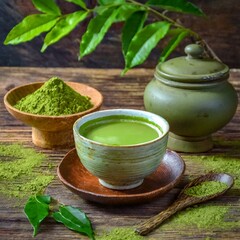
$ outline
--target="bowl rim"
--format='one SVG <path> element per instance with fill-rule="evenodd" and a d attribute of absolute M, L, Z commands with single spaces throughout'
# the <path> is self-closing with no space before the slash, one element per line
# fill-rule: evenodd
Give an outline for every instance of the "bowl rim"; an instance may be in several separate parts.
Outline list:
<path fill-rule="evenodd" d="M 75 136 L 75 134 L 78 136 L 83 139 L 83 141 L 89 142 L 96 145 L 109 148 L 124 149 L 128 148 L 137 147 L 148 145 L 156 142 L 169 136 L 168 135 L 170 130 L 170 128 L 169 124 L 165 118 L 154 113 L 143 110 L 124 108 L 115 108 L 117 109 L 112 109 L 102 110 L 95 112 L 90 113 L 76 120 L 73 125 L 73 131 Z M 107 113 L 105 114 L 112 113 L 116 113 L 118 112 L 122 114 L 115 114 L 118 115 L 122 115 L 131 116 L 126 114 L 128 111 L 128 113 L 132 112 L 139 113 L 143 113 L 153 117 L 158 118 L 163 122 L 164 122 L 166 129 L 164 132 L 162 129 L 163 133 L 163 134 L 152 140 L 145 142 L 136 144 L 126 145 L 119 145 L 121 146 L 115 145 L 110 145 L 98 142 L 87 138 L 81 135 L 78 130 L 79 126 L 77 128 L 79 121 L 84 121 L 86 117 L 87 118 L 91 117 L 93 115 L 102 114 Z M 110 115 L 106 115 L 104 116 L 99 116 L 99 118 L 105 117 Z M 146 118 L 148 117 L 142 116 L 142 118 Z M 98 120 L 98 117 L 94 118 Z"/>
<path fill-rule="evenodd" d="M 99 96 L 99 100 L 97 104 L 93 105 L 90 109 L 80 112 L 72 114 L 62 115 L 54 116 L 56 115 L 43 115 L 30 113 L 22 111 L 12 106 L 7 99 L 9 95 L 13 93 L 15 91 L 20 88 L 26 87 L 32 85 L 39 85 L 39 84 L 43 85 L 46 81 L 41 81 L 43 82 L 36 82 L 23 85 L 17 86 L 8 91 L 4 96 L 4 102 L 5 106 L 13 111 L 26 116 L 37 118 L 42 118 L 63 119 L 67 117 L 79 117 L 83 115 L 85 115 L 92 112 L 94 110 L 98 108 L 102 105 L 103 101 L 103 97 L 102 93 L 95 88 L 83 83 L 76 82 L 70 81 L 63 81 L 67 84 L 70 83 L 77 84 L 90 88 L 96 92 L 97 92 Z"/>

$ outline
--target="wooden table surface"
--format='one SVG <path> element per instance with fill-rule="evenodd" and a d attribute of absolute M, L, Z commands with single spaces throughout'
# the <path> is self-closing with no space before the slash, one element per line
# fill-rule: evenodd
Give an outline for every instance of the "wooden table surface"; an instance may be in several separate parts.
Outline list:
<path fill-rule="evenodd" d="M 117 69 L 106 70 L 73 68 L 36 68 L 0 67 L 0 143 L 9 143 L 22 142 L 26 145 L 46 154 L 49 156 L 49 160 L 54 166 L 51 170 L 56 176 L 46 190 L 46 192 L 64 204 L 80 207 L 88 215 L 92 222 L 94 228 L 97 232 L 106 229 L 119 226 L 133 226 L 163 210 L 173 202 L 181 188 L 188 182 L 188 176 L 198 176 L 205 172 L 194 165 L 194 161 L 190 158 L 195 154 L 183 154 L 179 153 L 185 161 L 186 165 L 185 173 L 181 181 L 176 187 L 166 194 L 148 203 L 128 206 L 108 206 L 85 201 L 68 190 L 60 181 L 57 176 L 56 171 L 57 166 L 60 161 L 70 149 L 54 150 L 48 150 L 39 148 L 34 146 L 31 141 L 31 128 L 25 125 L 11 116 L 4 107 L 3 98 L 7 91 L 16 86 L 39 81 L 45 81 L 53 76 L 58 76 L 66 81 L 74 81 L 88 84 L 102 92 L 104 99 L 102 109 L 119 108 L 125 108 L 144 109 L 143 102 L 143 92 L 146 85 L 151 79 L 153 74 L 153 70 L 142 69 L 132 70 L 125 77 L 120 77 L 121 70 Z M 4 196 L 0 196 L 0 239 L 32 239 L 32 229 L 23 213 L 23 206 L 16 205 L 17 199 L 9 199 Z M 240 229 L 224 230 L 219 229 L 209 230 L 198 230 L 193 226 L 181 229 L 175 227 L 162 231 L 160 227 L 146 238 L 155 239 L 240 239 Z M 237 113 L 229 124 L 214 134 L 213 138 L 216 146 L 210 152 L 198 154 L 202 156 L 223 153 L 231 156 L 234 151 L 234 156 L 240 159 L 240 151 L 234 145 L 228 143 L 240 141 L 240 108 L 238 107 Z M 42 225 L 36 239 L 87 239 L 87 238 L 66 228 L 50 219 L 45 222 Z M 240 190 L 229 191 L 226 195 L 211 201 L 211 203 L 222 204 L 227 203 L 233 207 L 235 216 L 235 221 L 240 221 Z M 232 69 L 231 74 L 230 81 L 238 92 L 240 92 L 240 70 Z M 218 143 L 222 141 L 222 145 Z"/>

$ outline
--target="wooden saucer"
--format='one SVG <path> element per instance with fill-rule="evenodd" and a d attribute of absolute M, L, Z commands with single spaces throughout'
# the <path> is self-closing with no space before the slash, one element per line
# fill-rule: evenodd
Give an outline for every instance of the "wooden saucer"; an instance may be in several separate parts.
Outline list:
<path fill-rule="evenodd" d="M 100 203 L 113 205 L 118 204 L 127 204 L 147 202 L 157 197 L 162 195 L 172 189 L 176 185 L 178 184 L 185 169 L 185 164 L 181 157 L 175 152 L 168 150 L 167 151 L 158 169 L 151 175 L 145 178 L 144 182 L 139 187 L 129 190 L 118 191 L 106 188 L 99 183 L 98 178 L 89 173 L 81 163 L 75 148 L 70 151 L 68 152 L 59 165 L 57 169 L 57 173 L 59 178 L 65 186 L 78 195 L 83 199 Z"/>

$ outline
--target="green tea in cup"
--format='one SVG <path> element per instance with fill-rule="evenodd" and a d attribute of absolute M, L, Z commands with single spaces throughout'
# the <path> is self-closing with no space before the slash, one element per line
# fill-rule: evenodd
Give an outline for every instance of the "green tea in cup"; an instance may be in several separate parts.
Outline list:
<path fill-rule="evenodd" d="M 169 126 L 166 120 L 155 114 L 145 111 L 130 109 L 111 109 L 88 114 L 79 119 L 74 123 L 73 130 L 76 149 L 80 161 L 83 165 L 90 173 L 98 178 L 101 185 L 108 188 L 118 190 L 132 189 L 141 185 L 145 177 L 154 172 L 159 166 L 165 154 L 167 145 Z"/>
<path fill-rule="evenodd" d="M 89 121 L 89 122 L 81 126 L 79 130 L 80 134 L 88 139 L 104 144 L 114 146 L 122 146 L 139 144 L 151 141 L 157 138 L 162 135 L 161 129 L 155 124 L 150 122 L 143 118 L 120 115 L 117 116 L 103 117 L 96 120 Z"/>

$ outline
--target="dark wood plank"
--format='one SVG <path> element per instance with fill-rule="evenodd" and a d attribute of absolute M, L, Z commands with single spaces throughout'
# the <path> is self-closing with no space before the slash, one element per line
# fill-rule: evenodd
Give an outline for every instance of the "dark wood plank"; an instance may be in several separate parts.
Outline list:
<path fill-rule="evenodd" d="M 46 153 L 49 157 L 48 161 L 52 163 L 53 167 L 51 171 L 56 176 L 56 168 L 59 162 L 70 149 L 56 150 L 47 150 L 38 148 L 33 145 L 31 141 L 31 129 L 12 117 L 5 109 L 3 103 L 3 97 L 7 91 L 15 86 L 38 81 L 44 81 L 53 76 L 58 76 L 67 81 L 75 81 L 88 84 L 96 88 L 102 92 L 104 96 L 104 100 L 103 109 L 116 108 L 128 108 L 143 109 L 143 92 L 146 85 L 151 79 L 153 74 L 153 70 L 140 69 L 130 71 L 125 77 L 120 77 L 121 70 L 117 69 L 108 70 L 104 69 L 58 68 L 36 68 L 0 67 L 0 142 L 7 142 L 11 143 L 20 142 L 37 150 Z M 84 201 L 64 187 L 57 177 L 53 181 L 45 191 L 64 204 L 73 205 L 80 208 L 87 213 L 92 222 L 97 232 L 119 226 L 132 226 L 137 224 L 141 221 L 154 215 L 168 206 L 176 197 L 179 191 L 187 181 L 189 176 L 197 176 L 205 171 L 191 160 L 191 154 L 181 154 L 186 163 L 186 171 L 182 180 L 178 186 L 165 195 L 149 203 L 131 206 L 108 206 Z M 0 239 L 32 239 L 32 229 L 24 215 L 22 210 L 22 206 L 16 206 L 16 200 L 10 200 L 0 195 Z M 217 229 L 212 232 L 212 230 L 197 231 L 194 227 L 187 229 L 169 229 L 163 231 L 159 229 L 150 235 L 150 239 L 204 239 L 208 236 L 213 236 L 213 239 L 239 239 L 240 233 L 240 228 L 233 231 Z M 47 220 L 40 228 L 40 232 L 35 239 L 88 239 L 67 229 L 51 220 Z M 216 142 L 220 140 L 225 141 L 239 141 L 240 137 L 239 125 L 240 119 L 240 108 L 238 107 L 237 113 L 230 123 L 214 135 Z M 239 192 L 232 192 L 220 198 L 212 201 L 222 205 L 227 202 L 233 206 L 236 215 L 239 220 L 240 214 Z M 210 152 L 201 155 L 207 155 L 223 153 L 235 154 L 236 157 L 240 157 L 239 151 L 233 153 L 233 146 L 226 144 L 216 144 L 215 148 Z M 240 85 L 239 80 L 240 74 L 240 70 L 232 70 L 230 80 L 238 92 L 240 92 Z"/>

